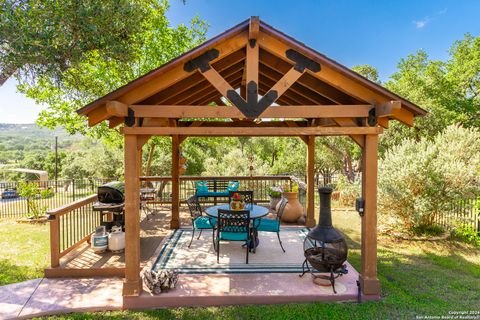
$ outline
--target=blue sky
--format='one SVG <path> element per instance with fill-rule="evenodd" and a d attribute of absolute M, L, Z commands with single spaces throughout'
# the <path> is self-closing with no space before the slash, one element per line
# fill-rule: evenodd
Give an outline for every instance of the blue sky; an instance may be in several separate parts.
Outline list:
<path fill-rule="evenodd" d="M 425 50 L 431 58 L 445 60 L 448 56 L 448 50 L 454 41 L 462 38 L 465 33 L 469 32 L 475 36 L 480 36 L 480 1 L 470 0 L 445 1 L 440 0 L 394 1 L 352 1 L 343 0 L 320 1 L 292 0 L 261 1 L 247 0 L 240 1 L 226 0 L 186 0 L 186 5 L 180 0 L 170 0 L 171 6 L 168 16 L 172 24 L 187 23 L 196 14 L 209 23 L 208 39 L 253 15 L 258 15 L 262 20 L 335 60 L 349 67 L 360 64 L 370 64 L 378 68 L 382 80 L 386 80 L 396 70 L 396 66 L 400 59 L 420 49 Z M 10 79 L 0 90 L 0 122 L 19 123 L 32 123 L 42 107 L 16 93 L 14 80 Z"/>

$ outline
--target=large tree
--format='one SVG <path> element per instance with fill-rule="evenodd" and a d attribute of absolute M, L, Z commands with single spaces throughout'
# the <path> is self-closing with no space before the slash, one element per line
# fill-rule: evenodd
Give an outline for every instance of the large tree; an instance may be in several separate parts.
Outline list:
<path fill-rule="evenodd" d="M 428 116 L 416 120 L 415 127 L 410 129 L 395 124 L 385 133 L 384 147 L 387 148 L 398 143 L 406 137 L 418 140 L 422 137 L 432 138 L 438 133 L 451 124 L 457 123 L 467 127 L 480 127 L 480 37 L 474 37 L 467 33 L 464 38 L 454 43 L 449 52 L 449 57 L 446 61 L 430 60 L 425 51 L 419 51 L 402 59 L 398 65 L 398 70 L 386 84 L 387 88 L 421 106 L 429 111 Z"/>
<path fill-rule="evenodd" d="M 36 46 L 27 46 L 25 55 L 18 55 L 24 59 L 29 57 L 28 52 L 45 60 L 38 62 L 25 60 L 21 71 L 16 74 L 20 81 L 19 90 L 37 102 L 49 106 L 40 115 L 37 122 L 41 125 L 51 128 L 58 126 L 64 127 L 71 133 L 89 133 L 99 136 L 112 138 L 116 131 L 107 130 L 105 125 L 96 126 L 92 131 L 87 129 L 85 119 L 76 115 L 75 110 L 157 67 L 204 41 L 207 24 L 195 17 L 188 26 L 182 24 L 172 28 L 166 16 L 168 5 L 167 1 L 154 0 L 132 1 L 95 1 L 72 1 L 71 6 L 57 1 L 45 1 L 50 6 L 37 4 L 33 1 L 26 1 L 37 5 L 32 8 L 28 7 L 25 14 L 33 15 L 38 21 L 36 27 L 39 31 L 44 29 L 49 30 L 48 23 L 40 24 L 40 17 L 45 17 L 51 14 L 56 23 L 52 25 L 53 32 L 39 35 L 45 41 L 39 43 L 39 47 L 49 47 L 34 54 Z M 82 31 L 80 39 L 63 45 L 67 39 L 75 38 L 76 23 Z M 32 43 L 38 42 L 31 33 L 20 28 L 19 37 L 33 37 Z M 68 50 L 72 45 L 75 49 L 75 59 L 71 59 Z M 60 32 L 64 28 L 73 33 L 64 35 Z M 32 73 L 31 77 L 22 77 L 27 73 Z M 16 3 L 7 2 L 12 6 L 20 6 Z M 63 20 L 73 20 L 77 22 L 68 23 Z M 12 46 L 7 44 L 2 47 L 9 49 Z M 96 33 L 102 33 L 97 38 Z M 96 45 L 95 40 L 101 42 Z M 63 63 L 66 57 L 67 64 Z"/>
<path fill-rule="evenodd" d="M 24 79 L 34 79 L 40 76 L 47 76 L 54 79 L 60 80 L 64 72 L 72 67 L 78 66 L 85 56 L 94 50 L 104 59 L 112 59 L 122 61 L 128 61 L 135 53 L 139 40 L 138 35 L 145 31 L 145 26 L 142 22 L 144 16 L 150 14 L 150 10 L 162 10 L 155 1 L 147 0 L 140 1 L 120 0 L 110 0 L 106 1 L 88 0 L 77 1 L 73 0 L 5 0 L 0 2 L 0 86 L 15 73 Z"/>

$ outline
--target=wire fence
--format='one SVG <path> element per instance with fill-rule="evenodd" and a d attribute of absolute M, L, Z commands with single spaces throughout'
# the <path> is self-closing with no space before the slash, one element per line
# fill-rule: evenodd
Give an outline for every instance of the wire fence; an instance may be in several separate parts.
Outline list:
<path fill-rule="evenodd" d="M 0 218 L 16 218 L 31 215 L 31 207 L 28 202 L 33 201 L 37 202 L 39 207 L 46 211 L 63 206 L 86 196 L 97 193 L 97 187 L 113 179 L 76 179 L 74 180 L 68 180 L 28 181 L 22 181 L 28 183 L 33 183 L 37 184 L 40 190 L 50 190 L 48 198 L 41 198 L 39 194 L 35 199 L 28 200 L 18 194 L 20 182 L 0 182 Z"/>

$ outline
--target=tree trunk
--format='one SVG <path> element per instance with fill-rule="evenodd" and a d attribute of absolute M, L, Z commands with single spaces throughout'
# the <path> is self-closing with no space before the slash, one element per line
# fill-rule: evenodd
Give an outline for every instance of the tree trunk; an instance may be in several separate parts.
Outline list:
<path fill-rule="evenodd" d="M 14 67 L 10 66 L 6 66 L 2 71 L 0 74 L 0 86 L 3 86 L 3 84 L 18 70 Z"/>
<path fill-rule="evenodd" d="M 146 176 L 150 176 L 151 169 L 151 165 L 153 158 L 155 148 L 155 144 L 152 143 L 149 154 L 148 160 L 146 165 L 145 174 Z"/>

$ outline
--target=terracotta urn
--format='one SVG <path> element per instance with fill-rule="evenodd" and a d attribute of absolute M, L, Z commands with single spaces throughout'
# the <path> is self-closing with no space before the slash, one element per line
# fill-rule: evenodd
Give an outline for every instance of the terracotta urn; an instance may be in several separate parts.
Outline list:
<path fill-rule="evenodd" d="M 303 208 L 298 199 L 298 193 L 296 192 L 284 192 L 283 191 L 282 196 L 288 200 L 288 202 L 284 210 L 281 220 L 285 222 L 297 222 L 298 219 L 303 216 Z M 277 205 L 276 210 L 278 211 L 280 203 L 280 201 Z"/>

